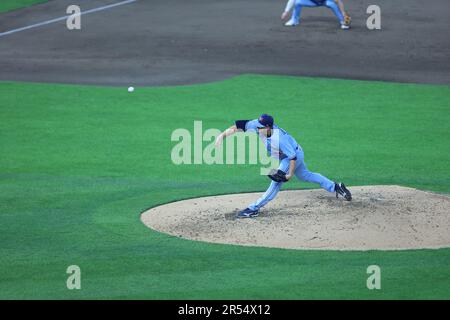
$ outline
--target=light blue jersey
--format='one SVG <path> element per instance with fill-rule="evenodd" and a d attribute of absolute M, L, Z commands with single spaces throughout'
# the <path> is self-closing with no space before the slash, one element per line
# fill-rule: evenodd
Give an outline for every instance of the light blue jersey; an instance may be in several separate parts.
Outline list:
<path fill-rule="evenodd" d="M 271 137 L 267 137 L 262 134 L 258 134 L 264 143 L 268 151 L 270 156 L 280 160 L 287 158 L 290 160 L 296 159 L 297 151 L 302 150 L 300 146 L 294 138 L 290 135 L 283 129 L 278 127 L 277 125 L 273 125 L 272 133 Z M 245 127 L 240 126 L 240 129 L 245 128 L 242 130 L 249 132 L 253 132 L 258 133 L 258 128 L 262 126 L 257 119 L 245 122 Z"/>

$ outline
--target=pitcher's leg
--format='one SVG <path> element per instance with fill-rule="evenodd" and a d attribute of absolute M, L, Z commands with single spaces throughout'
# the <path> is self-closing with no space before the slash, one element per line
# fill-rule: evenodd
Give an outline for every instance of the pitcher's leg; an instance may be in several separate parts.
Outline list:
<path fill-rule="evenodd" d="M 251 210 L 258 210 L 269 202 L 275 198 L 280 189 L 283 182 L 278 182 L 272 181 L 269 187 L 263 195 L 257 201 L 248 206 Z"/>
<path fill-rule="evenodd" d="M 273 199 L 275 198 L 281 187 L 283 183 L 282 182 L 278 182 L 272 181 L 265 193 L 255 202 L 251 204 L 248 208 L 252 209 L 253 210 L 258 210 L 269 202 Z M 278 169 L 286 173 L 288 172 L 290 162 L 288 158 L 281 160 Z"/>
<path fill-rule="evenodd" d="M 303 159 L 298 159 L 298 163 L 297 168 L 295 172 L 295 175 L 300 179 L 304 181 L 318 184 L 324 189 L 330 192 L 335 192 L 335 182 L 334 182 L 322 175 L 318 173 L 314 173 L 309 171 L 307 168 L 305 163 Z"/>

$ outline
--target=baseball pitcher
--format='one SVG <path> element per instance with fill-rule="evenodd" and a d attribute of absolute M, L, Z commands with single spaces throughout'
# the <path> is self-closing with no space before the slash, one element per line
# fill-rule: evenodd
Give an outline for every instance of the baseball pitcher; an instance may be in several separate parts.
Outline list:
<path fill-rule="evenodd" d="M 220 146 L 224 138 L 233 134 L 239 131 L 249 131 L 257 133 L 262 140 L 266 147 L 270 156 L 279 159 L 280 163 L 278 169 L 270 173 L 269 177 L 272 181 L 268 189 L 259 199 L 237 214 L 237 218 L 250 218 L 259 216 L 259 209 L 275 198 L 283 183 L 289 181 L 294 175 L 301 180 L 318 184 L 327 191 L 336 193 L 336 197 L 341 196 L 347 201 L 351 201 L 352 197 L 350 192 L 343 183 L 336 183 L 318 173 L 313 173 L 308 170 L 304 161 L 304 154 L 301 147 L 292 136 L 289 135 L 286 131 L 274 124 L 273 117 L 264 113 L 258 119 L 252 120 L 237 120 L 234 125 L 223 132 L 218 136 L 215 143 L 217 147 Z"/>
<path fill-rule="evenodd" d="M 289 0 L 286 5 L 285 9 L 281 17 L 282 20 L 286 19 L 291 9 L 294 8 L 290 20 L 285 23 L 285 26 L 295 26 L 299 24 L 301 11 L 303 7 L 316 7 L 325 6 L 331 9 L 339 21 L 341 29 L 350 29 L 351 18 L 345 11 L 344 6 L 341 0 Z"/>

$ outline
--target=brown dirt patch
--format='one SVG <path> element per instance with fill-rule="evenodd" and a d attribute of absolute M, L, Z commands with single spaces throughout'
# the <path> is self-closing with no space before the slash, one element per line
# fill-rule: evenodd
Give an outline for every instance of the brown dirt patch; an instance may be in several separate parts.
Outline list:
<path fill-rule="evenodd" d="M 367 250 L 375 249 L 384 250 L 450 247 L 450 197 L 442 195 L 399 186 L 360 186 L 351 188 L 353 200 L 348 202 L 322 190 L 301 190 L 280 192 L 276 199 L 261 210 L 259 217 L 250 219 L 234 219 L 235 214 L 259 197 L 263 193 L 251 193 L 206 197 L 180 201 L 163 205 L 150 209 L 142 214 L 141 219 L 147 226 L 155 230 L 188 239 L 218 243 L 298 249 Z"/>

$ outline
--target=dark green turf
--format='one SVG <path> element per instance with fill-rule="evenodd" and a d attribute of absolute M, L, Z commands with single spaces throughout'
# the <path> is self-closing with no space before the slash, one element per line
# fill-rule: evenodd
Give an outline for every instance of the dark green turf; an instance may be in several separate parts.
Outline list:
<path fill-rule="evenodd" d="M 38 84 L 0 83 L 0 298 L 168 298 L 172 299 L 201 298 L 260 299 L 338 298 L 387 299 L 408 298 L 450 298 L 450 249 L 388 252 L 348 252 L 283 250 L 207 244 L 180 239 L 151 231 L 140 222 L 140 212 L 149 207 L 178 199 L 213 194 L 265 190 L 269 179 L 258 174 L 259 166 L 194 165 L 177 167 L 170 162 L 171 132 L 177 128 L 192 128 L 194 120 L 202 120 L 205 128 L 226 128 L 236 119 L 256 118 L 262 112 L 274 114 L 277 123 L 298 139 L 305 151 L 309 168 L 351 185 L 394 184 L 450 193 L 450 87 L 442 86 L 264 76 L 242 76 L 227 81 L 206 85 L 159 88 L 138 88 L 131 94 L 124 88 Z M 370 292 L 366 287 L 366 267 L 377 263 L 382 269 L 382 290 Z M 82 289 L 77 291 L 66 290 L 66 268 L 73 263 L 82 269 Z M 310 188 L 314 186 L 294 181 L 285 186 L 291 188 Z"/>
<path fill-rule="evenodd" d="M 9 11 L 20 8 L 29 6 L 35 4 L 46 2 L 49 0 L 1 0 L 0 3 L 0 13 L 3 12 Z"/>

